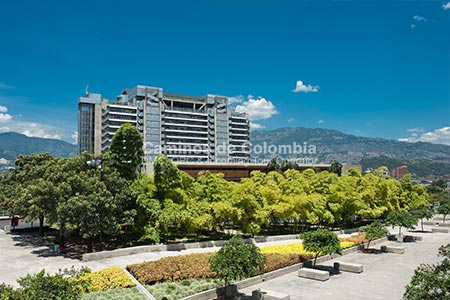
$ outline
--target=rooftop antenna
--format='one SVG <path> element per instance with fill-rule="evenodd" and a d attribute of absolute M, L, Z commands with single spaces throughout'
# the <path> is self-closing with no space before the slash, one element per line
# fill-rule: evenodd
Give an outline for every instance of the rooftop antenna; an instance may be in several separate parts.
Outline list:
<path fill-rule="evenodd" d="M 89 96 L 89 86 L 87 83 L 86 88 L 85 92 L 86 90 L 86 96 Z"/>

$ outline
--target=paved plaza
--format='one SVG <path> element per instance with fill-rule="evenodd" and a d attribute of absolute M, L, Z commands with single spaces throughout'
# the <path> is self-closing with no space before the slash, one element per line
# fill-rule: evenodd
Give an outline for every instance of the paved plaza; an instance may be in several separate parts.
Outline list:
<path fill-rule="evenodd" d="M 359 263 L 364 265 L 364 272 L 360 274 L 346 273 L 345 272 L 331 276 L 329 281 L 323 282 L 299 278 L 296 272 L 285 275 L 242 290 L 246 295 L 251 295 L 251 291 L 260 288 L 291 295 L 291 300 L 310 299 L 325 299 L 329 298 L 334 300 L 363 299 L 395 300 L 400 299 L 404 291 L 404 287 L 410 280 L 415 268 L 421 263 L 436 263 L 440 259 L 437 254 L 440 245 L 450 243 L 450 233 L 412 233 L 411 234 L 423 236 L 423 241 L 399 244 L 395 242 L 386 242 L 385 245 L 399 245 L 405 247 L 405 255 L 387 253 L 379 254 L 369 254 L 353 253 L 322 264 L 324 266 L 332 266 L 334 261 Z M 16 279 L 27 274 L 36 272 L 44 268 L 50 272 L 55 272 L 62 268 L 87 266 L 95 270 L 101 269 L 116 265 L 124 267 L 129 264 L 158 259 L 167 256 L 172 256 L 193 253 L 216 251 L 219 247 L 145 253 L 100 260 L 85 262 L 60 256 L 51 256 L 48 247 L 36 247 L 29 244 L 19 242 L 14 234 L 6 234 L 0 230 L 0 282 L 16 285 Z M 258 246 L 291 243 L 299 240 L 286 240 L 282 241 L 259 243 Z M 430 230 L 431 227 L 426 226 L 424 230 Z"/>

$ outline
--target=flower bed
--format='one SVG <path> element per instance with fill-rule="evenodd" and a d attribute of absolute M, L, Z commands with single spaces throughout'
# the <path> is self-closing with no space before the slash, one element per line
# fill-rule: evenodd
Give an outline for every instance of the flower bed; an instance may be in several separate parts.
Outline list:
<path fill-rule="evenodd" d="M 127 266 L 127 268 L 130 272 L 140 283 L 148 285 L 165 282 L 175 282 L 190 279 L 195 279 L 199 280 L 216 278 L 216 274 L 209 269 L 209 259 L 215 252 L 201 253 L 177 256 L 167 257 L 155 261 L 151 261 Z M 313 254 L 305 251 L 301 243 L 297 242 L 295 243 L 262 247 L 261 251 L 266 258 L 264 272 L 269 272 L 305 261 L 312 258 Z M 359 236 L 349 238 L 341 239 L 341 248 L 348 248 L 360 243 L 363 238 Z"/>
<path fill-rule="evenodd" d="M 158 283 L 154 285 L 148 286 L 147 284 L 146 288 L 157 300 L 161 300 L 163 297 L 167 297 L 168 300 L 175 300 L 195 294 L 204 291 L 216 288 L 223 285 L 223 281 L 216 279 L 209 279 L 199 280 L 191 279 L 177 282 L 163 283 Z"/>
<path fill-rule="evenodd" d="M 98 271 L 87 273 L 77 278 L 88 282 L 88 292 L 100 291 L 104 291 L 110 289 L 116 289 L 132 287 L 136 285 L 120 267 L 112 267 Z"/>

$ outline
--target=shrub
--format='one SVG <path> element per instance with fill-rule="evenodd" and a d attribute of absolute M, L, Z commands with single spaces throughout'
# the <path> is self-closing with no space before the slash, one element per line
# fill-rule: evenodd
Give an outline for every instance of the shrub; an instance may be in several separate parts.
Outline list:
<path fill-rule="evenodd" d="M 115 289 L 132 287 L 136 285 L 120 267 L 112 267 L 106 269 L 85 274 L 79 277 L 79 279 L 89 282 L 88 290 L 89 292 L 98 291 L 104 291 L 110 289 Z"/>
<path fill-rule="evenodd" d="M 314 256 L 311 254 L 277 254 L 274 253 L 270 254 L 265 254 L 266 260 L 265 264 L 264 273 L 269 272 L 282 268 L 303 262 L 312 258 Z"/>
<path fill-rule="evenodd" d="M 342 243 L 345 242 L 350 242 L 354 245 L 351 246 L 358 245 L 368 242 L 368 241 L 366 238 L 365 234 L 360 234 L 358 235 L 351 236 L 347 238 L 340 238 L 341 243 L 341 247 L 344 248 Z"/>
<path fill-rule="evenodd" d="M 319 230 L 306 232 L 300 235 L 303 241 L 304 250 L 315 253 L 315 256 L 313 265 L 315 266 L 318 255 L 335 254 L 333 253 L 341 254 L 341 249 L 340 242 L 336 234 L 328 230 L 324 229 L 317 229 Z"/>
<path fill-rule="evenodd" d="M 247 278 L 263 272 L 265 259 L 260 250 L 253 244 L 244 244 L 241 237 L 237 236 L 233 236 L 229 241 L 225 242 L 219 251 L 209 259 L 210 265 L 210 270 L 216 273 L 221 278 L 225 281 L 225 286 L 229 285 L 231 281 Z"/>
<path fill-rule="evenodd" d="M 135 288 L 124 288 L 122 289 L 115 289 L 97 292 L 93 292 L 82 295 L 81 300 L 145 300 L 146 298 Z"/>
<path fill-rule="evenodd" d="M 19 300 L 23 299 L 20 294 L 20 292 L 15 290 L 10 286 L 3 283 L 1 283 L 0 286 L 0 299 L 3 300 Z"/>
<path fill-rule="evenodd" d="M 54 275 L 50 275 L 45 272 L 45 269 L 33 275 L 27 275 L 17 280 L 20 286 L 19 291 L 20 297 L 16 299 L 31 300 L 47 300 L 51 299 L 66 300 L 73 300 L 78 299 L 83 292 L 83 289 L 80 289 L 80 285 L 84 286 L 84 280 L 72 280 L 68 277 L 64 276 L 64 274 L 60 272 Z"/>
<path fill-rule="evenodd" d="M 169 283 L 158 283 L 154 285 L 150 286 L 146 286 L 147 290 L 158 300 L 162 300 L 162 297 L 167 297 L 168 300 L 177 300 L 181 298 L 196 294 L 203 291 L 212 289 L 216 288 L 220 286 L 220 280 L 216 279 L 211 279 L 199 280 L 191 279 L 177 282 Z"/>
<path fill-rule="evenodd" d="M 179 256 L 167 257 L 155 261 L 151 261 L 143 263 L 130 265 L 126 267 L 141 284 L 153 284 L 159 282 L 169 282 L 178 281 L 186 279 L 202 279 L 215 278 L 217 274 L 209 269 L 208 259 L 214 254 L 212 253 L 200 253 L 196 254 L 192 254 Z"/>

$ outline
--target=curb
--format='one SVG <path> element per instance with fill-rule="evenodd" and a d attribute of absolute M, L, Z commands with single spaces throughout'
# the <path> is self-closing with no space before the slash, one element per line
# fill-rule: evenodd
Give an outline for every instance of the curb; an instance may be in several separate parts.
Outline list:
<path fill-rule="evenodd" d="M 151 300 L 156 300 L 156 299 L 141 283 L 130 273 L 124 268 L 122 268 L 124 271 L 128 276 L 136 285 L 136 287 L 138 290 L 146 299 Z"/>

